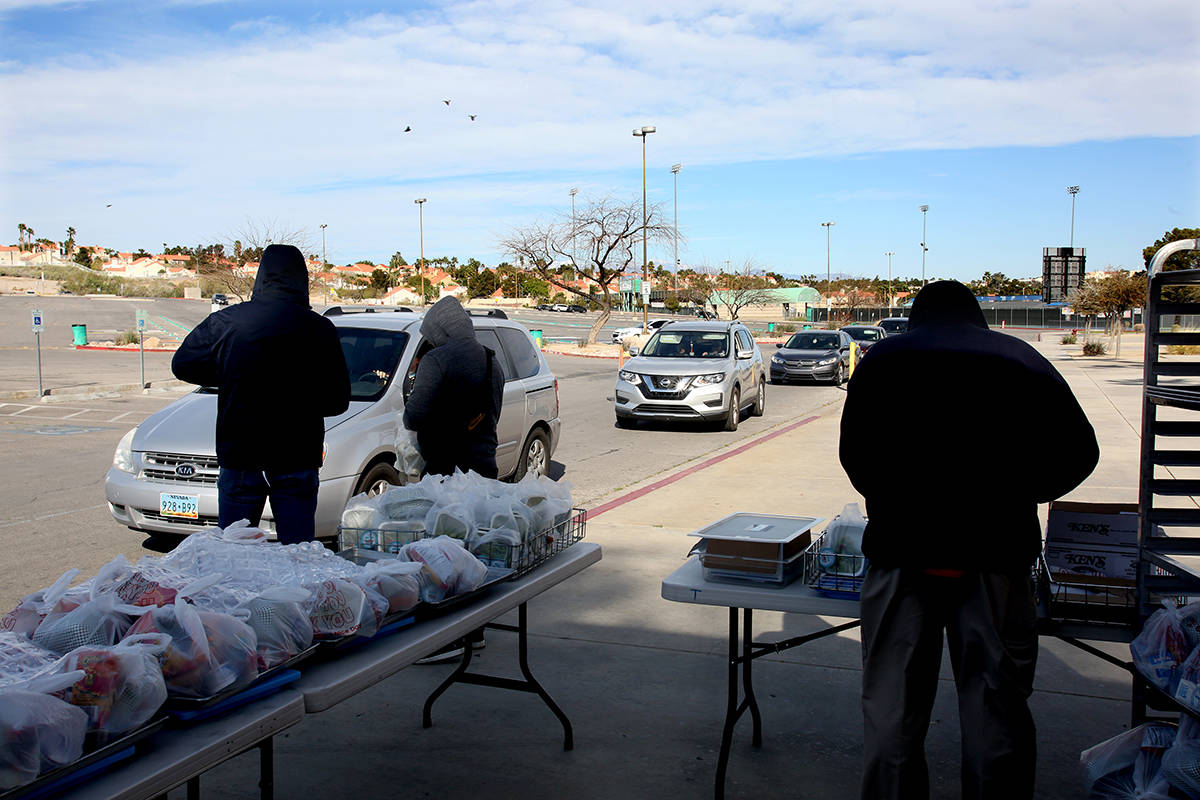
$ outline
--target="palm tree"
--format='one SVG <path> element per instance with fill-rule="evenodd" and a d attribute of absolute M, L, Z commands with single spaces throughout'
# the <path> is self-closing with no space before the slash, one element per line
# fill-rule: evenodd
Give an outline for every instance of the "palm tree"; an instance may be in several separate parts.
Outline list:
<path fill-rule="evenodd" d="M 23 222 L 18 224 L 19 236 L 19 249 L 23 250 L 25 243 L 25 238 L 26 226 Z"/>
<path fill-rule="evenodd" d="M 66 248 L 67 252 L 66 254 L 69 259 L 71 257 L 74 249 L 76 230 L 72 227 L 67 227 L 67 233 Z"/>

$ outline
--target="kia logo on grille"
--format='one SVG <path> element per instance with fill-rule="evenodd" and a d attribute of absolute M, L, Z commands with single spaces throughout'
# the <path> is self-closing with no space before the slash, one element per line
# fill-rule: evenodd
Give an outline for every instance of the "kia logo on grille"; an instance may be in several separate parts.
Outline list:
<path fill-rule="evenodd" d="M 192 464 L 180 464 L 175 467 L 175 472 L 177 476 L 186 478 L 194 476 L 197 470 L 196 466 Z"/>

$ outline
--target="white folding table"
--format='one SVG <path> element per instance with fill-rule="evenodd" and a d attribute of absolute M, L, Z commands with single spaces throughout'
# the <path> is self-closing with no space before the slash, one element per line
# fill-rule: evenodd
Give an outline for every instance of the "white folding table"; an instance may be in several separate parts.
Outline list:
<path fill-rule="evenodd" d="M 517 633 L 519 665 L 524 679 L 520 680 L 469 672 L 472 647 L 466 646 L 457 670 L 426 699 L 423 711 L 423 726 L 432 726 L 431 706 L 453 683 L 466 683 L 527 692 L 538 694 L 563 725 L 564 733 L 564 750 L 573 748 L 573 733 L 569 719 L 532 675 L 528 662 L 527 639 L 527 601 L 600 561 L 602 554 L 600 545 L 580 541 L 538 567 L 531 573 L 513 581 L 498 584 L 460 609 L 418 623 L 391 635 L 349 650 L 336 658 L 306 668 L 294 687 L 303 694 L 306 712 L 313 713 L 323 711 L 381 681 L 407 666 L 478 629 L 486 627 Z M 517 626 L 499 624 L 492 621 L 514 608 L 518 610 Z"/>
<path fill-rule="evenodd" d="M 742 714 L 749 710 L 753 724 L 752 745 L 758 747 L 762 744 L 761 718 L 754 692 L 752 677 L 752 663 L 754 659 L 789 649 L 813 640 L 836 634 L 859 625 L 859 601 L 820 595 L 800 579 L 782 587 L 712 581 L 706 580 L 698 557 L 694 556 L 662 582 L 661 594 L 664 599 L 678 602 L 729 607 L 728 681 L 727 704 L 715 784 L 715 797 L 719 800 L 724 797 L 724 785 L 734 727 Z M 760 643 L 753 642 L 752 613 L 754 609 L 848 618 L 853 621 L 778 642 Z M 740 634 L 738 609 L 743 611 Z"/>

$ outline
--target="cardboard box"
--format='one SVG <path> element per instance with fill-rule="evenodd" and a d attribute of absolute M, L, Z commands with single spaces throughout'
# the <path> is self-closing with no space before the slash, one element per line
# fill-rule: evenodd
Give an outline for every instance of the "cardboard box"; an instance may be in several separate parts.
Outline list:
<path fill-rule="evenodd" d="M 1062 544 L 1048 542 L 1045 551 L 1046 562 L 1052 579 L 1057 582 L 1096 585 L 1131 586 L 1136 583 L 1138 560 L 1137 547 L 1119 546 L 1098 547 L 1068 543 Z"/>
<path fill-rule="evenodd" d="M 718 566 L 714 557 L 729 557 L 740 564 L 742 559 L 750 559 L 776 562 L 787 561 L 807 548 L 811 541 L 811 531 L 805 531 L 789 541 L 782 543 L 713 538 L 705 538 L 706 548 L 710 565 Z M 774 570 L 773 566 L 768 565 L 768 571 Z"/>
<path fill-rule="evenodd" d="M 1139 520 L 1138 505 L 1134 503 L 1090 503 L 1070 501 L 1055 501 L 1050 504 L 1046 529 L 1046 544 L 1065 545 L 1070 544 L 1106 548 L 1137 547 Z"/>

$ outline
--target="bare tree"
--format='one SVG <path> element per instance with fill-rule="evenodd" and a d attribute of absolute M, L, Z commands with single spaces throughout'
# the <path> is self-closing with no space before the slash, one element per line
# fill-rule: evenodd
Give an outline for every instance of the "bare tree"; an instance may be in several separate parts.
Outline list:
<path fill-rule="evenodd" d="M 594 343 L 600 330 L 609 319 L 612 307 L 611 282 L 631 266 L 638 263 L 643 236 L 651 243 L 665 243 L 673 240 L 674 228 L 663 221 L 662 207 L 656 204 L 647 206 L 644 226 L 642 204 L 638 199 L 620 203 L 610 197 L 587 201 L 570 216 L 564 215 L 551 222 L 534 224 L 516 229 L 499 241 L 501 248 L 534 269 L 546 282 L 587 302 L 594 299 L 590 291 L 584 292 L 565 277 L 563 268 L 574 264 L 573 277 L 584 278 L 599 289 L 601 313 L 588 332 L 586 342 Z"/>
<path fill-rule="evenodd" d="M 865 279 L 849 279 L 842 281 L 842 289 L 836 304 L 832 307 L 833 313 L 830 328 L 838 327 L 855 322 L 856 311 L 861 308 L 877 304 L 877 297 L 872 290 L 872 281 Z"/>
<path fill-rule="evenodd" d="M 304 228 L 291 228 L 274 220 L 256 220 L 248 217 L 236 230 L 217 238 L 217 244 L 206 247 L 195 256 L 198 272 L 225 292 L 244 300 L 249 299 L 256 278 L 242 270 L 247 263 L 260 261 L 264 250 L 271 244 L 287 244 L 295 246 L 307 255 L 313 248 L 312 232 Z M 321 290 L 323 285 L 318 275 L 321 267 L 309 268 L 308 285 L 310 295 Z"/>
<path fill-rule="evenodd" d="M 740 272 L 718 274 L 716 282 L 716 287 L 712 295 L 713 301 L 727 309 L 732 319 L 737 319 L 740 311 L 749 306 L 769 305 L 779 302 L 778 293 L 760 270 L 756 268 L 752 261 L 746 260 Z"/>

